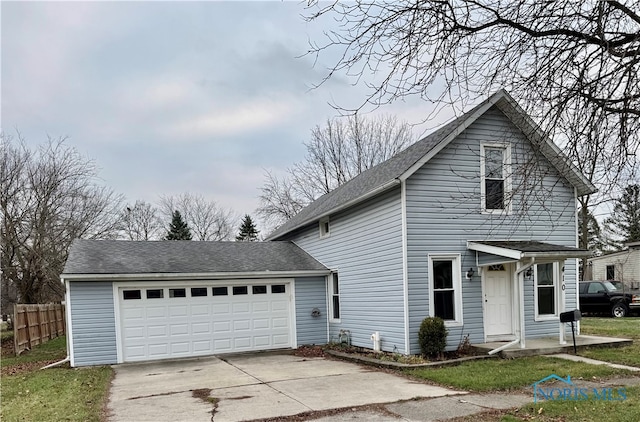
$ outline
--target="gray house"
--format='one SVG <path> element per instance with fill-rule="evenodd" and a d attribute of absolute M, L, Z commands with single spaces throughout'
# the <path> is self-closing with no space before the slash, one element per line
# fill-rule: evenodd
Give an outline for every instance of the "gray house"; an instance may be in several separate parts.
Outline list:
<path fill-rule="evenodd" d="M 411 354 L 419 353 L 417 335 L 420 323 L 426 316 L 441 316 L 449 327 L 448 348 L 455 348 L 465 335 L 474 343 L 505 341 L 524 347 L 527 338 L 558 336 L 563 343 L 566 329 L 559 322 L 559 312 L 577 307 L 577 258 L 589 254 L 577 245 L 576 198 L 596 190 L 550 140 L 541 135 L 536 126 L 505 91 L 501 91 L 450 123 L 390 159 L 365 172 L 309 205 L 266 239 L 235 256 L 217 255 L 230 245 L 193 242 L 183 251 L 183 241 L 169 247 L 166 242 L 114 242 L 103 250 L 101 241 L 75 243 L 62 278 L 66 282 L 72 365 L 119 362 L 284 347 L 349 338 L 353 345 L 374 347 L 373 338 L 377 338 L 382 350 Z M 277 330 L 284 317 L 268 319 L 280 309 L 287 317 L 288 336 Z M 278 254 L 269 248 L 290 248 L 277 268 L 270 267 Z M 122 247 L 128 249 L 122 269 L 113 253 Z M 106 340 L 104 346 L 92 346 L 98 329 Z M 279 303 L 271 287 L 276 287 L 287 300 Z M 226 295 L 214 296 L 214 290 L 226 286 Z M 216 311 L 221 309 L 230 311 L 219 321 Z M 249 315 L 260 310 L 260 324 Z M 97 319 L 94 310 L 100 301 L 101 316 Z M 235 306 L 249 313 L 235 316 Z M 226 334 L 218 334 L 216 324 L 224 326 Z M 197 265 L 189 257 L 198 256 Z"/>

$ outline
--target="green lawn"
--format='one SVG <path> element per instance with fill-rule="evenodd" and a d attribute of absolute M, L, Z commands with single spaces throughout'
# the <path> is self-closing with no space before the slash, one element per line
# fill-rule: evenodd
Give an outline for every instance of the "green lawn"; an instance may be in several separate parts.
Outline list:
<path fill-rule="evenodd" d="M 502 421 L 528 421 L 532 420 L 548 422 L 554 421 L 571 422 L 599 422 L 605 420 L 610 420 L 618 422 L 640 422 L 640 387 L 626 387 L 627 398 L 623 401 L 604 401 L 592 400 L 579 402 L 571 401 L 558 401 L 542 402 L 525 406 L 503 418 Z M 602 415 L 611 415 L 606 418 Z"/>
<path fill-rule="evenodd" d="M 590 318 L 581 319 L 581 333 L 585 334 L 629 338 L 634 340 L 633 345 L 616 348 L 593 348 L 586 350 L 580 351 L 579 355 L 590 358 L 621 364 L 640 367 L 640 318 Z"/>
<path fill-rule="evenodd" d="M 624 401 L 560 401 L 544 402 L 526 405 L 516 410 L 494 411 L 452 419 L 452 422 L 518 422 L 522 421 L 553 422 L 600 422 L 604 420 L 611 420 L 617 422 L 635 422 L 640 421 L 640 387 L 626 387 L 627 399 Z M 610 415 L 609 418 L 602 415 Z"/>
<path fill-rule="evenodd" d="M 608 318 L 584 317 L 580 322 L 581 332 L 582 334 L 629 338 L 640 340 L 640 317 Z"/>
<path fill-rule="evenodd" d="M 535 382 L 551 374 L 555 374 L 562 377 L 569 375 L 574 379 L 609 378 L 618 375 L 631 375 L 629 371 L 622 370 L 547 357 L 535 356 L 515 359 L 494 359 L 470 361 L 456 366 L 446 366 L 435 368 L 426 368 L 406 371 L 409 375 L 428 380 L 457 389 L 479 392 L 502 390 L 513 390 L 528 387 Z"/>
<path fill-rule="evenodd" d="M 8 421 L 102 421 L 103 411 L 108 395 L 108 390 L 112 374 L 111 367 L 95 367 L 83 369 L 74 369 L 64 366 L 42 370 L 38 369 L 48 362 L 63 359 L 66 355 L 66 338 L 62 337 L 36 347 L 32 350 L 17 357 L 3 357 L 0 363 L 2 370 L 2 402 L 0 420 Z"/>

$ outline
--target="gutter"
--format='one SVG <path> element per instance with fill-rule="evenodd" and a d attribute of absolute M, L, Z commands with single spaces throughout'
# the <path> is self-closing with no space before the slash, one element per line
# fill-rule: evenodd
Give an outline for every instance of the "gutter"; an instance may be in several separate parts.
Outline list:
<path fill-rule="evenodd" d="M 287 271 L 259 272 L 228 272 L 206 273 L 138 273 L 116 274 L 62 274 L 61 278 L 66 281 L 124 281 L 128 280 L 135 281 L 160 280 L 174 281 L 185 280 L 222 280 L 243 278 L 248 279 L 257 279 L 290 278 L 310 276 L 325 276 L 331 272 L 328 270 Z"/>

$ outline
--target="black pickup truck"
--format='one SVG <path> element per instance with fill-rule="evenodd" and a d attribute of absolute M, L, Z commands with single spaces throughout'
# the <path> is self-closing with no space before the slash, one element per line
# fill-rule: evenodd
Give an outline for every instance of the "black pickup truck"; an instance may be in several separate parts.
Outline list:
<path fill-rule="evenodd" d="M 579 283 L 579 293 L 580 311 L 587 313 L 605 313 L 610 314 L 614 317 L 623 317 L 627 315 L 631 312 L 640 312 L 640 292 L 633 292 L 618 290 L 615 285 L 608 281 L 583 281 Z"/>

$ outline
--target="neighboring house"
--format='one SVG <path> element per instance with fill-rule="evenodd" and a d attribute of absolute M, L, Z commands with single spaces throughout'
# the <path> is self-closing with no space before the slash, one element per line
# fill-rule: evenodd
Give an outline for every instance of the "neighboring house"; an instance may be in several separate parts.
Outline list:
<path fill-rule="evenodd" d="M 382 350 L 418 354 L 418 328 L 426 316 L 442 316 L 449 330 L 447 347 L 453 350 L 466 335 L 472 343 L 503 340 L 525 345 L 526 339 L 558 335 L 563 342 L 566 330 L 559 322 L 559 312 L 577 307 L 577 258 L 587 256 L 588 252 L 577 248 L 576 197 L 596 191 L 593 185 L 582 176 L 554 144 L 540 134 L 535 125 L 507 93 L 502 90 L 462 116 L 388 160 L 368 170 L 309 205 L 261 243 L 244 243 L 262 250 L 238 250 L 231 260 L 217 257 L 234 243 L 180 242 L 164 247 L 174 242 L 118 242 L 80 241 L 74 244 L 62 279 L 66 282 L 72 366 L 284 347 L 349 339 L 354 345 L 372 348 L 372 334 L 378 331 Z M 269 318 L 270 313 L 282 308 L 285 301 L 269 304 L 274 295 L 259 297 L 274 284 L 290 299 L 286 306 L 288 337 Z M 278 268 L 268 270 L 275 245 L 292 249 Z M 107 340 L 105 347 L 92 346 L 98 333 Z M 227 296 L 211 296 L 217 287 L 226 287 Z M 219 309 L 224 309 L 221 331 L 216 330 Z M 262 312 L 258 321 L 251 316 L 254 306 Z M 236 305 L 250 313 L 235 315 Z M 117 265 L 125 257 L 130 257 L 122 270 Z M 99 318 L 93 315 L 94 303 L 101 310 Z M 244 297 L 235 297 L 234 286 L 247 287 L 237 291 Z M 304 256 L 305 266 L 296 262 L 296 256 Z M 192 255 L 202 264 L 191 266 Z M 223 341 L 218 349 L 218 335 Z"/>
<path fill-rule="evenodd" d="M 640 242 L 632 242 L 625 245 L 627 249 L 622 251 L 608 254 L 596 257 L 589 258 L 587 262 L 587 269 L 585 279 L 596 280 L 613 280 L 622 281 L 628 288 L 640 288 Z"/>

